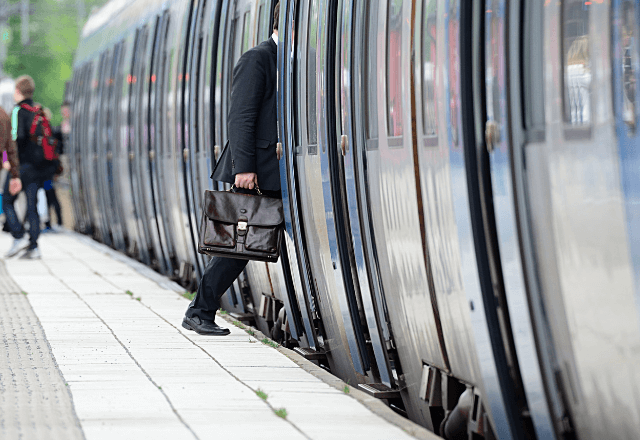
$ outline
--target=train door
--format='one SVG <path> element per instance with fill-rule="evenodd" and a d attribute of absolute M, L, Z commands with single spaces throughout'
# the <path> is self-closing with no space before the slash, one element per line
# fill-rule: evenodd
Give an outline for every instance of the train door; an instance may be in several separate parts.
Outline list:
<path fill-rule="evenodd" d="M 197 73 L 192 70 L 192 66 L 197 43 L 199 39 L 199 19 L 205 6 L 205 0 L 192 0 L 190 4 L 189 13 L 186 17 L 186 24 L 182 38 L 184 51 L 180 68 L 179 111 L 178 109 L 179 138 L 181 143 L 182 159 L 182 177 L 184 181 L 184 194 L 186 211 L 183 213 L 188 221 L 187 238 L 198 280 L 204 271 L 204 257 L 197 252 L 199 216 L 200 207 L 198 203 L 200 197 L 195 192 L 199 192 L 197 186 L 197 162 L 194 162 L 194 156 L 199 147 L 196 143 L 198 138 L 193 132 L 194 121 L 189 120 L 193 105 L 192 98 L 193 93 L 191 85 L 194 77 Z"/>
<path fill-rule="evenodd" d="M 361 386 L 375 396 L 388 396 L 391 388 L 398 388 L 398 378 L 401 372 L 389 327 L 389 315 L 385 302 L 370 229 L 371 208 L 368 198 L 358 188 L 366 188 L 366 151 L 363 127 L 364 101 L 363 84 L 368 84 L 365 60 L 370 61 L 370 57 L 363 57 L 369 44 L 370 13 L 378 8 L 377 2 L 362 3 L 344 0 L 341 5 L 336 34 L 336 68 L 335 95 L 336 105 L 335 139 L 339 140 L 337 160 L 342 190 L 341 195 L 345 221 L 346 243 L 341 249 L 342 259 L 350 262 L 358 307 L 363 318 L 361 324 L 369 342 L 369 358 L 374 367 L 374 379 L 383 383 L 386 387 Z"/>
<path fill-rule="evenodd" d="M 73 118 L 74 124 L 71 131 L 72 136 L 70 162 L 72 165 L 70 170 L 72 189 L 74 197 L 74 211 L 76 224 L 75 229 L 84 233 L 89 233 L 92 226 L 91 219 L 87 202 L 87 195 L 86 186 L 82 184 L 84 181 L 85 171 L 83 166 L 84 160 L 82 156 L 85 137 L 86 124 L 81 123 L 86 115 L 85 108 L 86 102 L 89 95 L 89 81 L 88 74 L 92 67 L 91 63 L 89 63 L 79 69 L 72 110 L 77 117 Z"/>
<path fill-rule="evenodd" d="M 108 95 L 106 100 L 107 106 L 105 113 L 103 132 L 103 140 L 106 150 L 106 154 L 104 166 L 106 169 L 104 185 L 104 190 L 107 194 L 108 200 L 107 205 L 110 216 L 109 222 L 112 235 L 113 245 L 115 248 L 123 252 L 126 250 L 123 216 L 121 212 L 122 208 L 116 187 L 114 171 L 114 151 L 117 151 L 116 138 L 116 133 L 118 129 L 119 111 L 118 99 L 122 78 L 119 74 L 119 70 L 123 56 L 122 43 L 118 43 L 114 48 L 112 62 L 108 69 L 108 77 L 107 81 Z"/>
<path fill-rule="evenodd" d="M 424 371 L 434 368 L 439 371 L 450 372 L 450 367 L 442 332 L 426 240 L 424 236 L 421 191 L 416 179 L 417 164 L 414 155 L 411 104 L 411 51 L 413 12 L 411 5 L 399 0 L 378 0 L 359 5 L 364 21 L 358 31 L 359 48 L 357 67 L 361 83 L 354 94 L 354 106 L 363 108 L 351 115 L 356 130 L 353 148 L 356 185 L 362 220 L 358 237 L 362 244 L 362 266 L 366 268 L 369 278 L 368 295 L 370 304 L 375 304 L 376 326 L 370 325 L 381 339 L 396 347 L 402 369 L 403 395 L 411 418 L 433 429 L 428 403 L 419 397 Z"/>
<path fill-rule="evenodd" d="M 203 195 L 205 190 L 210 188 L 210 172 L 208 172 L 207 145 L 203 142 L 201 128 L 204 122 L 200 111 L 201 107 L 202 94 L 199 88 L 204 73 L 200 66 L 206 29 L 204 21 L 210 14 L 210 8 L 215 2 L 211 0 L 201 0 L 193 6 L 189 48 L 189 53 L 187 61 L 187 74 L 185 90 L 185 117 L 188 121 L 185 125 L 188 154 L 190 165 L 190 175 L 192 192 L 191 196 L 194 240 L 198 242 L 198 232 L 201 219 Z M 203 269 L 209 260 L 203 255 L 199 253 L 199 262 Z"/>
<path fill-rule="evenodd" d="M 139 72 L 137 76 L 137 95 L 138 108 L 136 114 L 136 120 L 135 129 L 138 134 L 135 159 L 135 169 L 138 176 L 138 184 L 139 206 L 142 217 L 145 235 L 148 241 L 150 256 L 153 266 L 162 273 L 166 274 L 170 273 L 167 259 L 159 231 L 154 200 L 154 192 L 152 186 L 151 163 L 150 152 L 152 148 L 150 140 L 150 121 L 151 109 L 149 93 L 152 85 L 151 71 L 155 58 L 155 45 L 161 25 L 160 17 L 154 17 L 149 24 L 148 31 L 145 31 L 146 38 L 140 58 Z"/>
<path fill-rule="evenodd" d="M 317 351 L 330 351 L 327 357 L 332 371 L 341 377 L 355 382 L 364 382 L 371 369 L 371 361 L 367 344 L 368 335 L 361 321 L 361 303 L 356 274 L 354 270 L 348 226 L 348 215 L 345 205 L 343 166 L 336 138 L 336 110 L 339 106 L 336 89 L 336 45 L 339 2 L 329 1 L 299 1 L 296 5 L 293 81 L 283 87 L 290 86 L 293 126 L 289 128 L 294 137 L 285 139 L 287 161 L 288 185 L 285 203 L 289 205 L 292 224 L 289 233 L 295 244 L 295 254 L 299 268 L 294 267 L 291 271 L 299 271 L 302 293 L 307 295 L 299 299 L 307 329 L 307 337 L 313 336 L 309 342 L 317 344 Z"/>
<path fill-rule="evenodd" d="M 129 255 L 134 255 L 134 251 L 138 241 L 137 225 L 135 219 L 129 169 L 130 131 L 129 120 L 130 94 L 132 74 L 132 60 L 135 54 L 137 39 L 137 31 L 131 33 L 122 41 L 122 60 L 118 68 L 117 79 L 116 100 L 118 109 L 115 132 L 115 143 L 113 167 L 115 180 L 114 185 L 118 200 L 125 239 L 126 250 Z"/>
<path fill-rule="evenodd" d="M 103 196 L 101 192 L 102 160 L 103 160 L 100 132 L 103 100 L 102 102 L 104 87 L 104 73 L 108 58 L 108 51 L 99 55 L 98 62 L 98 68 L 94 74 L 91 85 L 91 103 L 89 107 L 89 115 L 88 134 L 90 155 L 89 156 L 87 176 L 92 188 L 89 190 L 90 198 L 90 204 L 93 215 L 95 229 L 94 230 L 94 236 L 107 245 L 111 245 L 108 223 L 103 202 Z"/>
<path fill-rule="evenodd" d="M 162 149 L 161 147 L 165 129 L 163 119 L 165 108 L 164 92 L 166 57 L 166 40 L 169 23 L 169 12 L 165 10 L 159 19 L 153 50 L 153 56 L 150 69 L 148 128 L 149 149 L 148 153 L 149 167 L 149 174 L 154 222 L 162 251 L 163 265 L 168 276 L 175 276 L 176 268 L 175 253 L 171 230 L 169 226 L 167 211 L 169 203 L 163 193 L 164 181 L 161 177 L 162 168 L 160 162 Z"/>
<path fill-rule="evenodd" d="M 217 76 L 215 98 L 215 106 L 217 118 L 215 123 L 216 145 L 224 145 L 228 138 L 227 127 L 227 121 L 233 69 L 242 54 L 251 47 L 252 40 L 252 17 L 255 12 L 255 3 L 250 0 L 237 0 L 223 4 L 220 17 L 225 17 L 224 26 L 220 25 L 217 52 L 218 58 L 217 65 L 219 70 Z M 221 306 L 225 310 L 247 316 L 254 315 L 247 281 L 245 275 L 241 274 L 230 289 L 229 294 L 223 296 Z M 228 185 L 218 182 L 218 189 L 226 190 Z"/>
<path fill-rule="evenodd" d="M 130 85 L 129 92 L 128 124 L 128 171 L 130 178 L 133 214 L 135 221 L 136 233 L 135 252 L 137 257 L 145 264 L 152 266 L 152 256 L 149 251 L 151 247 L 147 230 L 144 199 L 141 186 L 142 177 L 139 172 L 139 151 L 140 137 L 142 133 L 139 126 L 139 113 L 142 103 L 140 98 L 143 80 L 142 73 L 149 31 L 146 24 L 136 31 L 136 38 L 133 55 L 131 71 L 128 81 Z"/>

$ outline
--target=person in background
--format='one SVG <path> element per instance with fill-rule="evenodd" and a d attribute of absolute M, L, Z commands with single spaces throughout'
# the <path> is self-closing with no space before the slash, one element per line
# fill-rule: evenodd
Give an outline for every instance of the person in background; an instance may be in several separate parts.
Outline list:
<path fill-rule="evenodd" d="M 38 188 L 42 187 L 43 177 L 43 165 L 39 157 L 42 147 L 30 137 L 30 129 L 36 113 L 30 109 L 34 109 L 33 96 L 35 89 L 35 82 L 29 75 L 22 75 L 16 79 L 14 95 L 14 99 L 17 104 L 13 111 L 11 120 L 12 138 L 17 144 L 18 157 L 20 164 L 20 178 L 27 202 L 27 220 L 29 224 L 29 241 L 24 236 L 25 232 L 16 214 L 14 207 L 16 196 L 3 197 L 2 203 L 5 214 L 14 239 L 12 246 L 5 255 L 6 258 L 13 257 L 23 250 L 27 250 L 21 258 L 32 259 L 42 258 L 38 248 L 37 241 L 40 231 L 40 220 L 37 209 L 37 194 Z M 10 185 L 5 184 L 5 189 Z"/>
<path fill-rule="evenodd" d="M 63 152 L 63 135 L 60 127 L 52 127 L 52 136 L 57 140 L 56 149 L 56 158 L 51 165 L 45 170 L 45 179 L 43 185 L 45 191 L 47 202 L 47 208 L 49 212 L 48 218 L 45 222 L 45 227 L 42 232 L 44 233 L 56 231 L 52 228 L 50 211 L 52 207 L 55 212 L 58 226 L 62 228 L 62 218 L 60 205 L 55 190 L 55 181 L 62 172 L 61 162 L 59 157 Z M 53 116 L 51 110 L 47 108 L 43 108 L 47 120 L 51 121 Z"/>
<path fill-rule="evenodd" d="M 11 120 L 7 113 L 0 107 L 0 151 L 3 157 L 3 168 L 9 171 L 4 187 L 3 198 L 19 193 L 21 189 L 21 184 L 19 168 L 19 162 L 15 144 L 11 138 Z"/>

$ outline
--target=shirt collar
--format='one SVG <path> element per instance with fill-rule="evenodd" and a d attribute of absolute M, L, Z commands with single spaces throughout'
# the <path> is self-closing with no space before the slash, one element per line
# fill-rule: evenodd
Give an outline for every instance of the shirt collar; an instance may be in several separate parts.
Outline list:
<path fill-rule="evenodd" d="M 278 44 L 278 37 L 274 32 L 271 37 L 274 41 L 276 44 L 277 46 Z"/>

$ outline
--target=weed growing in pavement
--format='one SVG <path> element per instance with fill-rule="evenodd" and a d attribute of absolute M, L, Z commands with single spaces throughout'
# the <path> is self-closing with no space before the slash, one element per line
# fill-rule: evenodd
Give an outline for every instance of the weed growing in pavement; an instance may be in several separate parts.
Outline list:
<path fill-rule="evenodd" d="M 246 332 L 251 336 L 255 336 L 255 332 L 251 329 L 249 328 L 245 330 L 247 331 Z"/>
<path fill-rule="evenodd" d="M 157 388 L 161 390 L 163 388 L 161 386 L 157 386 L 159 387 Z"/>
<path fill-rule="evenodd" d="M 220 309 L 219 312 L 222 315 L 227 315 L 230 313 L 225 310 L 221 309 Z"/>
<path fill-rule="evenodd" d="M 263 344 L 268 345 L 274 348 L 278 348 L 279 346 L 280 345 L 273 341 L 267 338 L 263 338 L 261 341 Z"/>
<path fill-rule="evenodd" d="M 128 289 L 125 293 L 130 296 L 133 297 L 133 292 L 132 292 L 129 290 Z"/>
<path fill-rule="evenodd" d="M 186 291 L 181 295 L 187 299 L 192 300 L 193 300 L 196 294 L 196 292 L 190 292 Z"/>
<path fill-rule="evenodd" d="M 242 329 L 246 329 L 245 324 L 244 326 L 241 322 L 237 321 L 233 321 L 232 324 Z"/>
<path fill-rule="evenodd" d="M 275 414 L 279 417 L 286 419 L 287 415 L 287 412 L 285 408 L 279 408 L 281 409 L 274 410 Z"/>
<path fill-rule="evenodd" d="M 255 343 L 256 341 L 250 338 L 248 339 L 249 343 Z"/>
<path fill-rule="evenodd" d="M 26 296 L 27 294 L 28 296 L 28 293 L 24 291 L 21 291 L 22 294 Z"/>
<path fill-rule="evenodd" d="M 141 297 L 137 297 L 135 298 L 137 301 L 141 301 Z"/>
<path fill-rule="evenodd" d="M 345 385 L 343 389 L 343 391 L 345 394 L 349 394 L 350 393 L 350 389 L 348 385 Z"/>
<path fill-rule="evenodd" d="M 268 397 L 268 395 L 260 389 L 259 388 L 256 392 L 257 396 L 261 398 L 262 400 L 266 401 Z"/>

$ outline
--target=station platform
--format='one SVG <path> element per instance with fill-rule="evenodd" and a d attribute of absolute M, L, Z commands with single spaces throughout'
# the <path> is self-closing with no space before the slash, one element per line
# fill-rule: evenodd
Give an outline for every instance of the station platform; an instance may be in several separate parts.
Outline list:
<path fill-rule="evenodd" d="M 189 300 L 182 296 L 184 289 L 145 266 L 82 235 L 67 231 L 42 235 L 39 241 L 42 260 L 24 260 L 17 257 L 0 261 L 0 331 L 3 343 L 0 347 L 0 439 L 251 439 L 438 439 L 436 435 L 399 416 L 381 402 L 356 390 L 293 352 L 250 334 L 219 316 L 216 321 L 232 330 L 227 337 L 201 336 L 180 327 Z M 5 253 L 12 241 L 10 234 L 0 234 L 0 255 Z"/>

